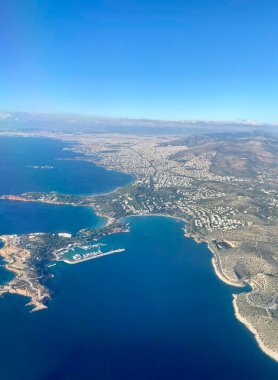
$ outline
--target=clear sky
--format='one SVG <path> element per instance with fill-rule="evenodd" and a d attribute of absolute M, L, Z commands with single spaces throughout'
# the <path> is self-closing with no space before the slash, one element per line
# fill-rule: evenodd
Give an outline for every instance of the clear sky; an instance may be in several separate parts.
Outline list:
<path fill-rule="evenodd" d="M 278 0 L 270 0 L 0 0 L 0 109 L 16 111 L 85 113 L 100 116 L 172 119 L 252 119 L 278 122 Z"/>

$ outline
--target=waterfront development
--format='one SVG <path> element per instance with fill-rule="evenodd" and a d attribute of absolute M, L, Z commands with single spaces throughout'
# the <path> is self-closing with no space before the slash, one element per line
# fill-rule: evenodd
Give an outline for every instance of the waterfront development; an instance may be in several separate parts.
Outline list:
<path fill-rule="evenodd" d="M 277 38 L 278 34 L 278 1 L 246 0 L 13 0 L 0 2 L 0 48 L 2 53 L 0 63 L 0 239 L 0 380 L 278 380 L 278 74 Z"/>
<path fill-rule="evenodd" d="M 173 219 L 147 216 L 130 219 L 130 234 L 113 234 L 102 240 L 109 246 L 125 247 L 126 252 L 101 259 L 88 261 L 78 265 L 69 265 L 59 262 L 49 269 L 54 276 L 46 283 L 54 293 L 52 301 L 48 305 L 48 309 L 35 313 L 29 313 L 25 306 L 27 299 L 13 295 L 6 295 L 0 299 L 1 322 L 5 328 L 1 332 L 0 360 L 1 376 L 10 380 L 60 379 L 64 380 L 87 379 L 115 379 L 120 380 L 186 378 L 191 380 L 201 378 L 217 380 L 227 379 L 244 378 L 277 380 L 277 364 L 259 350 L 251 334 L 235 318 L 231 302 L 234 289 L 220 281 L 215 275 L 211 263 L 211 255 L 204 244 L 196 244 L 192 239 L 184 238 L 182 229 L 184 224 Z"/>
<path fill-rule="evenodd" d="M 68 246 L 65 252 L 63 249 L 56 253 L 56 259 L 59 260 L 63 261 L 68 264 L 75 264 L 94 259 L 99 258 L 113 254 L 118 253 L 125 252 L 124 248 L 113 249 L 108 251 L 103 252 L 101 246 L 105 246 L 105 244 L 98 243 L 100 244 L 95 244 L 87 246 L 75 247 L 73 248 Z M 66 257 L 64 256 L 70 252 L 71 251 L 73 251 L 70 256 L 71 257 Z"/>
<path fill-rule="evenodd" d="M 238 319 L 245 323 L 253 333 L 257 334 L 256 338 L 264 351 L 275 359 L 276 331 L 276 307 L 275 274 L 271 274 L 272 269 L 269 255 L 273 253 L 272 246 L 275 240 L 275 199 L 275 181 L 271 171 L 259 173 L 261 179 L 262 189 L 258 188 L 251 190 L 252 176 L 244 175 L 238 176 L 227 172 L 224 176 L 211 171 L 212 162 L 215 166 L 215 154 L 202 152 L 200 158 L 188 142 L 181 142 L 169 137 L 165 138 L 134 136 L 108 136 L 93 136 L 91 140 L 86 135 L 86 141 L 80 136 L 72 136 L 64 135 L 62 139 L 70 141 L 70 150 L 65 151 L 72 155 L 70 161 L 76 162 L 80 165 L 84 163 L 80 157 L 86 157 L 85 165 L 91 165 L 92 172 L 100 169 L 95 164 L 117 171 L 104 171 L 105 179 L 113 178 L 114 172 L 116 180 L 114 188 L 110 187 L 105 195 L 89 195 L 90 191 L 79 188 L 79 192 L 62 191 L 50 192 L 42 187 L 33 191 L 15 192 L 13 186 L 7 191 L 2 191 L 2 201 L 4 205 L 15 204 L 27 205 L 31 209 L 39 205 L 54 208 L 69 207 L 73 210 L 95 210 L 97 214 L 108 217 L 106 225 L 92 213 L 95 220 L 76 227 L 79 218 L 78 216 L 72 225 L 55 227 L 58 219 L 53 219 L 51 232 L 47 227 L 41 226 L 39 231 L 36 226 L 31 228 L 29 224 L 34 220 L 38 222 L 40 214 L 34 214 L 30 221 L 23 223 L 21 227 L 11 222 L 8 230 L 3 229 L 1 238 L 5 244 L 0 252 L 6 261 L 5 267 L 14 272 L 15 276 L 10 281 L 6 281 L 1 290 L 2 293 L 17 293 L 31 298 L 30 304 L 35 311 L 48 307 L 43 313 L 51 314 L 52 303 L 57 306 L 59 299 L 59 289 L 63 286 L 60 271 L 65 277 L 68 269 L 72 275 L 75 268 L 89 268 L 94 268 L 96 262 L 103 262 L 104 267 L 112 261 L 119 260 L 122 264 L 130 254 L 128 247 L 128 242 L 132 237 L 132 227 L 130 231 L 128 216 L 136 216 L 145 215 L 150 222 L 141 222 L 142 218 L 132 220 L 132 226 L 136 229 L 137 223 L 144 225 L 144 232 L 132 247 L 139 256 L 138 260 L 145 258 L 140 267 L 136 270 L 132 263 L 130 268 L 126 268 L 127 272 L 121 274 L 122 281 L 126 280 L 126 286 L 130 284 L 132 272 L 138 270 L 138 279 L 136 286 L 144 286 L 146 293 L 144 297 L 148 294 L 153 296 L 152 301 L 159 300 L 161 309 L 166 308 L 165 300 L 172 297 L 170 290 L 177 292 L 180 298 L 188 292 L 189 283 L 182 284 L 182 280 L 174 286 L 169 289 L 169 296 L 166 297 L 168 291 L 165 287 L 159 289 L 163 294 L 159 296 L 152 286 L 157 286 L 156 277 L 157 271 L 165 276 L 165 286 L 169 285 L 171 280 L 181 271 L 185 282 L 188 275 L 187 270 L 192 271 L 196 274 L 199 268 L 192 269 L 189 264 L 195 254 L 198 260 L 203 260 L 209 267 L 209 280 L 215 284 L 216 288 L 221 287 L 227 298 L 223 305 L 223 312 L 227 312 L 224 318 L 232 321 L 231 334 L 223 339 L 232 352 L 230 360 L 235 360 L 234 369 L 227 378 L 231 378 L 240 368 L 244 359 L 250 362 L 256 357 L 258 364 L 256 375 L 251 367 L 245 368 L 246 372 L 242 376 L 251 376 L 255 379 L 263 379 L 263 372 L 267 373 L 269 379 L 274 379 L 277 374 L 277 364 L 262 353 L 254 343 L 252 336 L 247 330 L 241 328 L 232 311 L 231 293 L 235 293 L 234 304 Z M 159 251 L 167 252 L 167 261 L 173 254 L 173 260 L 177 259 L 175 253 L 178 248 L 177 242 L 184 233 L 198 241 L 206 241 L 213 255 L 213 262 L 215 270 L 219 277 L 229 284 L 239 286 L 239 292 L 234 288 L 230 288 L 226 285 L 221 284 L 214 276 L 212 267 L 209 262 L 209 255 L 203 245 L 196 244 L 192 239 L 182 238 L 185 245 L 189 244 L 190 249 L 185 249 L 184 255 L 190 260 L 185 262 L 189 267 L 183 266 L 179 267 L 179 261 L 186 259 L 181 255 L 175 265 L 171 262 L 165 262 L 165 267 L 156 264 L 152 266 L 153 257 L 151 253 Z M 211 306 L 215 320 L 214 331 L 218 329 L 221 324 L 217 317 L 224 314 L 219 313 L 223 299 L 217 301 L 217 295 L 215 299 L 218 303 L 218 307 L 201 304 L 199 311 L 194 301 L 195 297 L 200 300 L 200 294 L 194 294 L 196 286 L 207 290 L 208 285 L 203 279 L 198 286 L 195 281 L 189 297 L 180 311 L 180 317 L 185 321 L 178 320 L 177 331 L 187 331 L 186 326 L 188 322 L 186 315 L 189 309 L 201 314 L 204 310 L 208 311 Z M 211 338 L 215 347 L 220 347 L 208 332 L 203 329 L 207 322 L 203 320 L 198 325 L 196 322 L 195 329 L 191 327 L 195 332 L 191 338 L 185 334 L 184 339 L 190 340 L 190 344 L 197 345 L 208 338 L 207 345 Z M 257 206 L 255 197 L 252 202 L 248 203 L 248 196 L 255 195 L 260 196 L 259 191 L 267 191 L 267 195 L 264 199 L 264 213 L 267 209 L 268 224 L 258 223 L 259 210 L 254 211 Z M 175 360 L 171 357 L 169 366 L 166 365 L 165 374 L 158 370 L 158 363 L 153 363 L 154 378 L 168 378 L 171 371 L 177 373 L 180 363 L 179 359 Z M 241 358 L 234 353 L 235 347 L 229 346 L 229 341 L 233 341 L 233 333 L 245 347 L 249 347 L 251 351 Z M 29 166 L 44 166 L 42 168 L 32 170 L 46 172 L 56 170 L 52 159 L 44 162 L 28 163 Z M 256 238 L 256 251 L 261 260 L 256 256 L 251 259 L 251 253 L 254 248 L 249 239 L 243 238 L 248 234 L 253 236 L 260 231 L 260 239 Z M 163 325 L 168 330 L 172 324 L 176 324 L 177 310 L 170 316 L 167 311 Z M 211 365 L 206 362 L 206 369 L 211 371 L 213 379 L 224 378 L 216 374 L 216 363 L 213 358 Z M 161 218 L 151 217 L 152 214 L 168 216 L 185 221 L 181 222 L 174 221 L 162 222 Z M 188 355 L 194 363 L 194 355 L 200 355 L 199 351 L 189 354 L 189 347 L 182 346 L 181 354 Z M 85 364 L 87 369 L 100 371 L 99 378 L 103 378 L 105 371 L 103 367 L 96 369 L 94 360 L 92 366 Z M 119 185 L 116 181 L 119 177 L 119 170 L 128 174 L 124 179 L 127 183 Z M 67 270 L 60 261 L 75 263 L 80 261 L 88 261 L 81 266 L 69 265 Z M 148 269 L 149 276 L 154 275 L 154 282 L 141 284 L 147 280 L 143 274 Z M 167 341 L 175 353 L 179 347 L 178 339 L 174 341 Z M 147 306 L 146 302 L 148 298 L 144 298 L 141 302 L 142 309 L 138 310 L 138 317 L 142 318 L 143 309 Z M 248 147 L 247 141 L 251 141 L 251 148 L 253 143 L 261 144 L 261 137 L 245 140 L 244 145 Z M 110 253 L 111 254 L 108 260 L 95 260 L 90 264 L 91 258 L 101 257 Z M 267 313 L 268 317 L 264 325 L 260 315 L 260 310 Z M 174 265 L 175 269 L 170 279 L 166 267 Z M 129 365 L 123 378 L 132 377 L 132 370 Z M 99 244 L 107 244 L 108 250 L 101 249 L 101 253 L 97 255 Z M 252 273 L 252 259 L 257 263 L 257 274 Z M 246 314 L 250 312 L 245 303 L 245 299 L 252 310 L 257 307 L 256 314 Z M 29 145 L 31 140 L 35 147 L 42 140 L 33 139 L 26 139 Z M 125 294 L 126 300 L 138 296 L 134 287 L 134 294 Z M 262 272 L 260 265 L 260 260 L 265 266 L 268 262 L 267 272 Z M 253 289 L 252 293 L 241 287 L 246 284 L 251 285 Z M 50 148 L 52 143 L 57 144 L 56 140 L 50 140 L 44 139 L 44 144 L 49 144 Z M 176 303 L 170 305 L 175 308 L 180 305 L 181 299 L 175 298 Z M 189 359 L 184 362 L 182 366 L 185 375 L 185 366 L 189 366 Z M 82 299 L 87 303 L 88 298 L 84 294 L 84 289 L 82 289 Z M 150 249 L 145 242 L 154 239 Z M 10 296 L 5 295 L 0 304 L 5 300 L 11 300 Z M 110 374 L 110 378 L 120 378 L 116 373 Z M 69 260 L 66 256 L 69 250 L 73 251 Z M 33 318 L 43 319 L 45 317 L 36 317 L 41 313 L 35 313 Z M 94 190 L 90 193 L 97 193 L 97 186 L 94 182 Z M 212 146 L 216 149 L 217 141 L 213 140 Z M 202 146 L 197 149 L 201 151 L 209 148 Z M 190 372 L 190 378 L 194 379 L 196 374 Z M 47 166 L 53 166 L 54 168 L 50 170 L 43 168 Z M 226 360 L 221 351 L 220 360 Z M 146 360 L 150 367 L 149 357 L 140 360 Z M 124 255 L 112 254 L 126 251 Z M 170 236 L 169 245 L 164 241 Z M 102 346 L 102 350 L 108 350 L 108 346 Z M 156 339 L 149 330 L 150 338 Z M 121 347 L 122 351 L 120 355 L 124 354 L 125 348 Z M 137 178 L 130 184 L 131 177 Z M 227 199 L 227 185 L 230 192 Z M 98 180 L 101 184 L 101 177 L 97 176 Z M 118 365 L 110 358 L 114 366 Z M 72 378 L 67 371 L 67 378 Z M 102 271 L 103 279 L 107 278 Z M 88 173 L 86 169 L 84 174 L 86 177 Z M 235 187 L 239 193 L 233 192 Z M 202 330 L 202 338 L 198 335 Z M 92 165 L 88 160 L 95 161 Z M 57 263 L 53 268 L 51 263 Z M 138 362 L 140 370 L 144 371 Z M 142 373 L 138 378 L 144 378 Z M 163 230 L 164 222 L 167 227 Z M 58 285 L 58 278 L 62 283 Z M 63 136 L 56 135 L 57 139 Z M 8 139 L 17 139 L 15 136 Z M 106 284 L 107 290 L 110 281 Z M 208 361 L 212 359 L 209 354 Z M 64 370 L 60 368 L 57 373 Z M 265 249 L 269 250 L 268 256 Z M 85 269 L 86 270 L 89 276 L 89 269 Z M 162 281 L 161 276 L 157 281 Z M 171 339 L 169 334 L 166 339 Z M 191 366 L 189 371 L 194 371 Z M 94 151 L 94 157 L 90 156 Z M 61 222 L 65 219 L 61 216 Z M 201 251 L 206 258 L 204 260 Z M 225 253 L 229 252 L 229 258 Z M 207 291 L 202 297 L 206 297 Z M 251 319 L 255 315 L 256 320 Z M 124 307 L 121 312 L 125 313 Z M 156 319 L 158 314 L 153 315 Z M 94 173 L 91 178 L 93 182 Z M 127 234 L 121 233 L 131 231 Z M 141 253 L 146 250 L 145 255 Z M 78 160 L 75 158 L 78 153 Z M 20 207 L 17 213 L 20 214 Z M 176 230 L 175 234 L 171 229 Z M 76 271 L 76 278 L 79 278 Z M 264 214 L 260 214 L 261 219 Z M 214 297 L 209 294 L 209 298 Z M 115 366 L 112 371 L 116 371 Z M 263 281 L 265 285 L 261 286 Z M 88 296 L 93 303 L 92 298 Z M 133 338 L 136 342 L 135 335 Z M 161 238 L 165 235 L 165 239 Z M 176 285 L 179 289 L 178 293 Z M 161 333 L 161 337 L 165 334 Z"/>

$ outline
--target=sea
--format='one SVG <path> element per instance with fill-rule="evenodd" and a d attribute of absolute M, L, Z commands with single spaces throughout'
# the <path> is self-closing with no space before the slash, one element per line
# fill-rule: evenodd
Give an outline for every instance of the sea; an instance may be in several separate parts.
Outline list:
<path fill-rule="evenodd" d="M 0 380 L 122 380 L 199 379 L 224 380 L 229 379 L 278 380 L 278 364 L 260 350 L 253 336 L 235 317 L 232 305 L 232 294 L 240 290 L 221 282 L 215 274 L 211 264 L 211 255 L 205 244 L 196 244 L 192 239 L 184 237 L 184 223 L 174 219 L 152 216 L 127 218 L 126 222 L 130 224 L 130 232 L 111 235 L 102 239 L 102 243 L 115 248 L 125 248 L 125 252 L 119 253 L 73 265 L 61 263 L 49 268 L 54 276 L 47 284 L 55 294 L 45 310 L 33 314 L 25 305 L 29 300 L 20 296 L 7 294 L 0 299 Z M 108 171 L 91 163 L 76 159 L 76 154 L 66 149 L 69 145 L 60 141 L 49 139 L 9 137 L 0 137 L 0 194 L 19 194 L 26 191 L 57 191 L 62 193 L 83 194 L 100 193 L 110 191 L 131 181 L 131 177 L 118 172 Z M 104 222 L 90 208 L 7 201 L 0 201 L 0 234 L 39 232 L 74 232 L 81 228 L 90 228 L 102 226 Z M 0 282 L 4 285 L 10 278 L 11 274 L 0 266 Z M 49 166 L 54 167 L 37 169 L 32 166 Z"/>

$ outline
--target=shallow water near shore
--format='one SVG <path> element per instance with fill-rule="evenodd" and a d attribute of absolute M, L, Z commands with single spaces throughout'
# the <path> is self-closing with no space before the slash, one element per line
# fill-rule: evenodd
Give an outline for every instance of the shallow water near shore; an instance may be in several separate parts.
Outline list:
<path fill-rule="evenodd" d="M 0 347 L 0 379 L 11 380 L 81 380 L 180 379 L 232 379 L 273 380 L 278 378 L 278 364 L 268 357 L 260 350 L 251 334 L 235 317 L 232 305 L 232 293 L 242 291 L 226 285 L 216 277 L 211 264 L 211 255 L 205 244 L 197 244 L 192 240 L 183 236 L 183 223 L 174 219 L 153 216 L 128 218 L 131 228 L 131 232 L 108 236 L 101 241 L 111 248 L 126 248 L 125 252 L 73 265 L 59 263 L 50 270 L 56 276 L 47 283 L 55 294 L 47 309 L 36 313 L 30 313 L 25 306 L 29 299 L 13 295 L 6 295 L 0 299 L 0 320 L 1 324 Z M 55 232 L 65 230 L 72 233 L 77 228 L 98 226 L 104 221 L 87 208 L 2 201 L 0 205 L 0 233 L 8 234 L 41 231 Z M 113 187 L 113 172 L 108 172 L 109 184 Z M 0 270 L 0 281 L 5 281 L 5 273 Z M 33 139 L 32 143 L 38 149 Z"/>

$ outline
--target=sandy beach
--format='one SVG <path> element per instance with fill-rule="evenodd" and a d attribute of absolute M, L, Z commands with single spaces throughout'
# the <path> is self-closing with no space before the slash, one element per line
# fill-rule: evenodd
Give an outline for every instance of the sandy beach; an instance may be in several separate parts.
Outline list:
<path fill-rule="evenodd" d="M 232 280 L 227 277 L 223 272 L 219 270 L 218 265 L 217 267 L 215 256 L 213 256 L 211 261 L 215 272 L 218 277 L 224 282 L 229 285 L 237 287 L 244 287 L 245 285 L 245 284 L 238 282 Z M 211 252 L 213 251 L 211 250 L 210 250 Z"/>
<path fill-rule="evenodd" d="M 106 227 L 114 223 L 116 219 L 112 217 L 102 213 L 98 211 L 97 212 L 93 205 L 89 205 L 90 208 L 91 206 L 97 216 L 107 219 L 106 220 L 104 227 Z"/>

